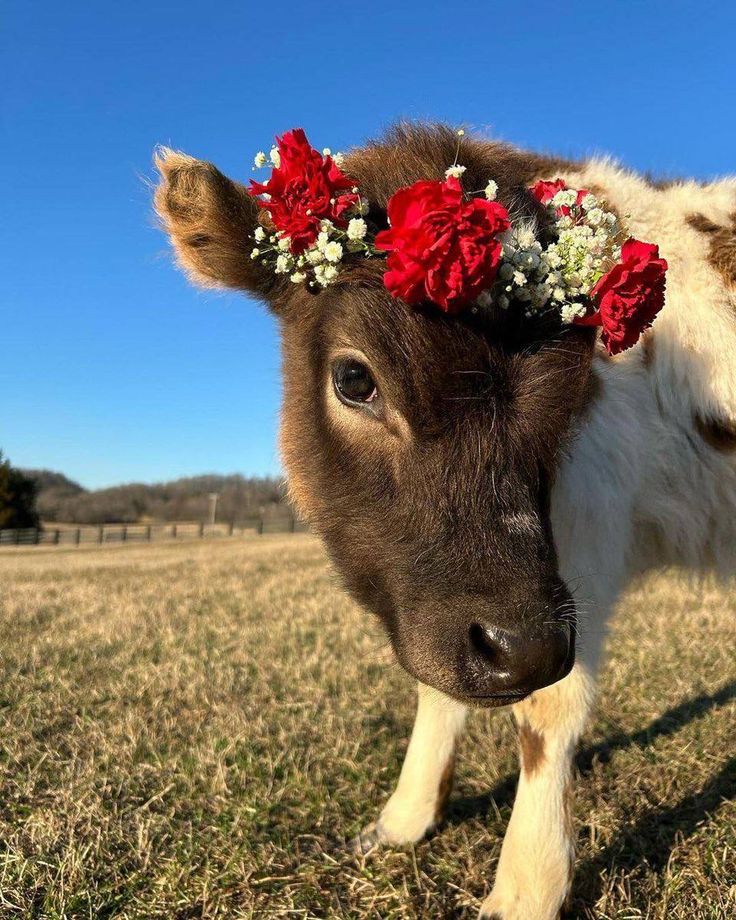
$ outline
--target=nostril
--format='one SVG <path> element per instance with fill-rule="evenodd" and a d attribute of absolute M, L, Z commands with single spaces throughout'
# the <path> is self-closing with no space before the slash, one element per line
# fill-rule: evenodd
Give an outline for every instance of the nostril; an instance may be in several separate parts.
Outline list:
<path fill-rule="evenodd" d="M 487 629 L 479 623 L 474 623 L 470 625 L 469 635 L 470 645 L 472 649 L 489 663 L 497 664 L 500 650 L 498 644 L 494 642 Z"/>
<path fill-rule="evenodd" d="M 566 624 L 561 628 L 557 625 L 538 630 L 528 629 L 523 635 L 480 619 L 467 626 L 465 653 L 466 680 L 473 690 L 473 695 L 510 697 L 527 695 L 535 690 L 553 683 L 568 673 L 574 661 L 573 631 Z"/>

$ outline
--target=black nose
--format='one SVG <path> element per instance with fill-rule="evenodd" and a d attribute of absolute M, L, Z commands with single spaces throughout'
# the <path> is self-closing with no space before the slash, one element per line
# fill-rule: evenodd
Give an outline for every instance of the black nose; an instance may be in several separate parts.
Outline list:
<path fill-rule="evenodd" d="M 562 623 L 551 623 L 532 632 L 518 634 L 487 623 L 475 622 L 469 628 L 467 669 L 478 698 L 524 696 L 560 680 L 569 672 L 574 662 L 574 638 L 571 627 Z"/>

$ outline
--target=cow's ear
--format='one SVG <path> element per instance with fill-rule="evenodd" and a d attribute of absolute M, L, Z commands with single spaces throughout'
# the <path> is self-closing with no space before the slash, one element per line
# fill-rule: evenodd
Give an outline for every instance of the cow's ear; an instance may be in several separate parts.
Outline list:
<path fill-rule="evenodd" d="M 231 288 L 254 294 L 275 307 L 284 288 L 282 279 L 258 261 L 250 259 L 254 244 L 253 234 L 258 224 L 259 206 L 243 185 L 226 177 L 214 165 L 166 148 L 158 148 L 154 161 L 160 176 L 154 199 L 155 209 L 172 243 L 179 263 L 193 282 L 202 286 Z"/>

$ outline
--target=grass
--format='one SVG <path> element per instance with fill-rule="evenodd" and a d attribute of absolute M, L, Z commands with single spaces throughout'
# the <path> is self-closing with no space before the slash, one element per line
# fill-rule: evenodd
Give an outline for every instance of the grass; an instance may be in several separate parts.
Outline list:
<path fill-rule="evenodd" d="M 396 779 L 413 720 L 412 683 L 393 662 L 377 626 L 341 592 L 317 542 L 307 535 L 97 548 L 7 550 L 0 557 L 0 918 L 449 918 L 472 917 L 490 885 L 513 799 L 516 759 L 511 724 L 506 714 L 476 713 L 461 751 L 456 787 L 446 824 L 426 843 L 361 859 L 344 851 L 343 842 L 374 816 Z M 573 916 L 584 918 L 711 920 L 736 916 L 736 676 L 734 672 L 736 592 L 709 582 L 694 587 L 664 574 L 647 580 L 628 596 L 614 625 L 597 717 L 583 743 L 576 810 L 580 852 Z"/>

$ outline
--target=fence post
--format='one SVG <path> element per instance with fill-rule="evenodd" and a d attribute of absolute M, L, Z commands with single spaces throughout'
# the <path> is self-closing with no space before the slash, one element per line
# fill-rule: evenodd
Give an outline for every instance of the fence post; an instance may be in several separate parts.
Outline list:
<path fill-rule="evenodd" d="M 56 529 L 54 533 L 54 544 L 59 544 L 60 540 L 60 530 Z"/>
<path fill-rule="evenodd" d="M 202 538 L 204 537 L 204 523 L 200 521 L 199 528 L 199 537 Z"/>
<path fill-rule="evenodd" d="M 105 526 L 101 525 L 98 528 L 98 537 L 97 542 L 101 545 L 104 541 L 104 527 Z"/>
<path fill-rule="evenodd" d="M 177 536 L 177 525 L 175 522 L 172 526 L 172 531 L 171 535 L 174 540 Z"/>
<path fill-rule="evenodd" d="M 292 534 L 295 533 L 296 527 L 296 521 L 295 516 L 292 515 L 290 522 L 290 531 Z"/>
<path fill-rule="evenodd" d="M 76 530 L 75 539 L 75 545 L 79 545 L 81 541 L 81 528 L 78 527 Z"/>
<path fill-rule="evenodd" d="M 152 527 L 149 523 L 149 525 L 147 525 L 146 536 L 148 542 L 151 542 L 152 538 Z"/>
<path fill-rule="evenodd" d="M 230 521 L 229 527 L 228 536 L 233 536 L 234 530 L 234 521 Z"/>
<path fill-rule="evenodd" d="M 258 527 L 257 531 L 259 535 L 263 535 L 264 531 L 264 522 L 263 518 L 260 518 L 258 523 Z"/>
<path fill-rule="evenodd" d="M 127 529 L 128 531 L 127 525 L 123 525 L 121 534 L 121 538 L 122 542 L 126 542 L 127 540 Z"/>

